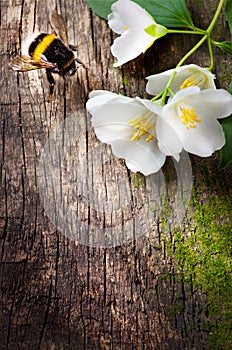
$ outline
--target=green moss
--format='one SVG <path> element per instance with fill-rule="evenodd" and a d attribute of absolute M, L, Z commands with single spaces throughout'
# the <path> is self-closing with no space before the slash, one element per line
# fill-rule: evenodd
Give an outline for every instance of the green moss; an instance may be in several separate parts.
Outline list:
<path fill-rule="evenodd" d="M 202 305 L 203 310 L 207 316 L 207 321 L 210 331 L 208 342 L 209 349 L 232 349 L 232 334 L 231 330 L 232 310 L 232 280 L 231 276 L 232 270 L 232 232 L 231 228 L 232 216 L 231 199 L 226 197 L 222 198 L 218 198 L 212 197 L 206 204 L 202 204 L 199 195 L 196 195 L 191 204 L 195 211 L 191 215 L 191 222 L 186 223 L 186 228 L 184 233 L 180 230 L 174 233 L 172 239 L 168 238 L 164 238 L 168 255 L 173 261 L 176 268 L 179 281 L 184 283 L 191 284 L 194 289 L 198 289 L 207 297 L 207 304 Z M 166 223 L 164 222 L 163 229 L 165 232 L 165 227 Z"/>
<path fill-rule="evenodd" d="M 220 80 L 223 84 L 224 85 L 226 84 L 224 83 L 230 84 L 232 80 L 232 75 L 230 71 L 228 71 L 228 65 L 225 63 L 221 63 L 220 67 L 218 69 L 219 74 L 218 72 L 218 74 L 220 78 Z"/>
<path fill-rule="evenodd" d="M 129 82 L 127 78 L 125 77 L 123 77 L 122 80 L 122 82 L 125 86 L 129 84 Z"/>
<path fill-rule="evenodd" d="M 132 179 L 135 189 L 139 189 L 140 187 L 144 186 L 144 179 L 143 175 L 139 173 L 134 173 L 136 174 L 132 174 Z"/>

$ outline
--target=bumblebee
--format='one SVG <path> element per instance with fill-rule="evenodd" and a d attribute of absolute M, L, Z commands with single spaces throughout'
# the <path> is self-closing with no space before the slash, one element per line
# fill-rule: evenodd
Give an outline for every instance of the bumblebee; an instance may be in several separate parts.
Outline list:
<path fill-rule="evenodd" d="M 13 70 L 22 72 L 45 68 L 47 77 L 49 84 L 49 99 L 51 100 L 53 94 L 55 82 L 52 73 L 60 74 L 66 81 L 66 77 L 74 75 L 77 69 L 76 62 L 85 67 L 83 63 L 79 59 L 75 57 L 74 52 L 78 49 L 74 46 L 69 44 L 66 26 L 62 17 L 58 13 L 53 13 L 51 17 L 50 22 L 53 30 L 53 34 L 40 33 L 30 45 L 28 51 L 29 56 L 21 55 L 23 56 L 16 56 L 9 65 Z"/>

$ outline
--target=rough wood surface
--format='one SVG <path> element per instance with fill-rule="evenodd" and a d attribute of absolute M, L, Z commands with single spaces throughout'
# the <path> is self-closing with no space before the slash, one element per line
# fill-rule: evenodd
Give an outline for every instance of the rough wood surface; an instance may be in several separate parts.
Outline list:
<path fill-rule="evenodd" d="M 2 0 L 0 4 L 1 18 L 1 193 L 0 217 L 1 233 L 1 283 L 0 350 L 29 349 L 173 349 L 205 349 L 210 329 L 206 326 L 202 305 L 204 297 L 187 286 L 176 281 L 174 267 L 166 255 L 165 247 L 162 243 L 161 214 L 158 206 L 163 194 L 156 192 L 164 185 L 170 199 L 177 186 L 172 162 L 168 161 L 165 170 L 172 174 L 168 189 L 162 173 L 150 179 L 133 178 L 123 162 L 112 155 L 110 148 L 100 144 L 91 128 L 90 117 L 84 109 L 90 90 L 104 89 L 133 96 L 145 97 L 145 76 L 173 67 L 178 61 L 196 42 L 196 37 L 172 36 L 159 41 L 146 54 L 117 70 L 112 67 L 113 60 L 109 48 L 114 36 L 105 21 L 93 14 L 83 0 L 54 1 Z M 79 68 L 77 74 L 69 80 L 65 91 L 62 79 L 57 79 L 53 101 L 47 102 L 48 85 L 44 71 L 14 73 L 7 67 L 11 57 L 20 53 L 21 45 L 31 31 L 50 32 L 49 17 L 54 10 L 66 19 L 70 43 L 79 44 L 78 57 L 88 66 L 87 70 Z M 219 195 L 231 191 L 231 170 L 218 172 L 218 155 L 209 159 L 191 158 L 193 173 L 193 181 L 197 181 L 205 199 L 212 193 Z M 197 26 L 207 26 L 217 5 L 214 0 L 189 1 L 189 7 Z M 215 68 L 219 86 L 227 88 L 232 79 L 225 74 L 231 71 L 231 59 L 217 50 Z M 222 14 L 215 35 L 215 40 L 230 39 L 227 24 Z M 190 60 L 203 66 L 209 64 L 206 46 Z M 63 223 L 67 215 L 67 209 L 72 211 L 71 221 L 63 226 L 59 220 L 61 201 L 63 206 Z M 48 159 L 46 151 L 51 150 L 54 158 Z M 171 273 L 169 278 L 161 278 L 167 270 Z M 172 312 L 177 303 L 180 307 L 178 312 Z M 170 240 L 173 226 L 170 222 Z M 183 233 L 189 229 L 183 225 Z"/>

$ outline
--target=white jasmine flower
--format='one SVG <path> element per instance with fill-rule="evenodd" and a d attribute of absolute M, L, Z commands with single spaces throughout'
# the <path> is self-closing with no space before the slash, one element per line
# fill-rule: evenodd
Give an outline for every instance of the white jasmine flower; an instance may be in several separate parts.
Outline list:
<path fill-rule="evenodd" d="M 152 45 L 155 40 L 167 34 L 167 28 L 164 27 L 156 23 L 149 13 L 148 13 L 135 2 L 128 0 L 120 0 L 111 5 L 112 13 L 108 17 L 108 25 L 112 30 L 121 36 L 115 39 L 113 44 L 111 47 L 111 51 L 114 57 L 116 57 L 118 61 L 114 63 L 114 67 L 119 66 L 137 57 Z"/>
<path fill-rule="evenodd" d="M 152 75 L 147 77 L 148 81 L 146 88 L 147 92 L 152 95 L 156 95 L 164 90 L 170 78 L 174 71 L 178 72 L 177 73 L 170 87 L 173 92 L 175 93 L 180 90 L 189 87 L 194 86 L 198 86 L 201 90 L 210 89 L 216 89 L 214 81 L 215 76 L 206 69 L 194 64 L 190 64 L 184 66 L 169 70 L 158 74 Z"/>
<path fill-rule="evenodd" d="M 226 117 L 232 113 L 232 95 L 223 89 L 217 90 L 213 89 L 209 89 L 201 91 L 199 87 L 191 87 L 182 90 L 176 93 L 173 98 L 170 98 L 168 102 L 164 107 L 162 112 L 162 116 L 158 118 L 156 130 L 159 141 L 166 147 L 160 147 L 164 153 L 168 155 L 174 152 L 180 152 L 183 148 L 187 151 L 196 155 L 204 157 L 211 156 L 213 152 L 223 147 L 225 140 L 223 130 L 217 119 Z M 173 129 L 172 134 L 167 131 L 171 128 Z"/>
<path fill-rule="evenodd" d="M 117 156 L 125 159 L 128 168 L 135 172 L 139 171 L 146 176 L 157 171 L 161 168 L 165 161 L 166 156 L 159 150 L 156 135 L 156 124 L 158 116 L 161 112 L 162 108 L 152 102 L 138 98 L 131 98 L 104 91 L 94 91 L 90 93 L 90 98 L 86 105 L 87 109 L 92 115 L 92 124 L 98 138 L 103 142 L 111 145 L 113 153 Z"/>

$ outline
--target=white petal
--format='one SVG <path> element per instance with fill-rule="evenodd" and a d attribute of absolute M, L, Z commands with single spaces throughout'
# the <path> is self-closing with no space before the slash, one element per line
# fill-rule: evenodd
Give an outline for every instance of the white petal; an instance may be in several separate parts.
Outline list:
<path fill-rule="evenodd" d="M 142 116 L 147 110 L 143 104 L 135 99 L 129 98 L 115 94 L 111 93 L 111 94 L 102 95 L 98 95 L 94 97 L 87 102 L 87 109 L 92 115 L 91 121 L 96 133 L 97 137 L 103 142 L 110 143 L 112 140 L 126 138 L 130 139 L 133 134 L 133 130 L 131 125 L 129 125 L 129 121 L 130 121 L 136 117 Z M 106 99 L 106 102 L 104 98 L 112 98 L 110 99 Z"/>
<path fill-rule="evenodd" d="M 159 93 L 164 90 L 172 74 L 175 69 L 171 69 L 164 72 L 158 74 L 152 75 L 147 77 L 148 82 L 146 86 L 146 90 L 149 94 L 153 95 L 157 95 Z"/>
<path fill-rule="evenodd" d="M 142 106 L 134 104 L 127 105 L 119 103 L 115 103 L 111 104 L 107 104 L 103 105 L 98 109 L 94 111 L 91 121 L 96 133 L 97 137 L 103 142 L 109 143 L 113 140 L 126 138 L 130 139 L 133 134 L 133 129 L 129 123 L 134 117 L 139 116 L 143 114 L 145 109 Z"/>
<path fill-rule="evenodd" d="M 188 152 L 202 157 L 206 157 L 210 156 L 217 150 L 221 149 L 225 143 L 225 139 L 223 131 L 221 126 L 218 121 L 213 120 L 209 123 L 203 123 L 199 125 L 196 129 L 184 130 L 180 136 L 184 145 L 184 149 Z"/>
<path fill-rule="evenodd" d="M 178 154 L 182 151 L 183 145 L 174 128 L 161 116 L 159 116 L 157 120 L 156 130 L 159 147 L 162 152 L 167 155 L 171 155 L 176 159 L 178 160 Z"/>
<path fill-rule="evenodd" d="M 119 37 L 115 39 L 113 44 L 111 47 L 111 51 L 114 57 L 116 57 L 118 61 L 114 63 L 114 67 L 120 66 L 121 65 L 135 58 L 145 51 L 150 44 L 154 41 L 154 38 L 153 38 L 145 32 L 140 30 L 136 28 L 136 29 L 132 30 L 128 30 Z"/>
<path fill-rule="evenodd" d="M 138 97 L 136 97 L 135 100 L 142 104 L 144 106 L 149 110 L 155 114 L 160 115 L 162 112 L 162 108 L 154 102 L 150 101 L 151 100 L 142 99 Z"/>
<path fill-rule="evenodd" d="M 192 75 L 195 73 L 201 73 L 207 77 L 208 79 L 209 87 L 207 88 L 216 88 L 214 83 L 215 75 L 213 74 L 207 69 L 203 67 L 199 66 L 195 64 L 190 64 L 188 65 L 182 66 L 177 68 L 178 73 L 182 71 L 183 70 L 188 70 L 190 75 Z"/>
<path fill-rule="evenodd" d="M 112 92 L 104 90 L 94 90 L 89 93 L 89 98 L 91 98 L 101 95 L 110 95 L 115 96 L 115 95 L 119 96 L 118 95 Z"/>
<path fill-rule="evenodd" d="M 175 92 L 177 92 L 186 79 L 187 79 L 194 76 L 199 77 L 204 77 L 205 83 L 198 87 L 202 90 L 209 89 L 216 89 L 214 81 L 215 77 L 215 76 L 206 69 L 193 64 L 188 65 L 180 67 L 176 69 L 177 73 L 171 85 L 171 89 Z"/>
<path fill-rule="evenodd" d="M 148 81 L 146 88 L 147 92 L 152 95 L 155 95 L 164 90 L 173 72 L 176 71 L 177 73 L 171 85 L 171 89 L 172 89 L 174 93 L 178 91 L 185 80 L 192 76 L 197 74 L 205 76 L 206 80 L 205 84 L 200 89 L 216 89 L 214 81 L 215 76 L 206 69 L 201 67 L 194 64 L 187 65 L 176 68 L 157 74 L 147 77 Z"/>
<path fill-rule="evenodd" d="M 105 104 L 100 106 L 93 114 L 92 122 L 94 126 L 98 126 L 99 124 L 114 123 L 127 123 L 132 119 L 139 116 L 144 114 L 145 110 L 146 111 L 144 107 L 139 104 L 133 103 L 122 103 L 117 101 L 113 101 L 112 103 Z"/>
<path fill-rule="evenodd" d="M 100 141 L 109 144 L 116 140 L 128 139 L 129 141 L 132 136 L 132 131 L 130 127 L 124 123 L 125 124 L 113 124 L 109 123 L 107 124 L 102 125 L 98 126 L 94 126 L 94 130 L 97 137 Z"/>
<path fill-rule="evenodd" d="M 160 152 L 155 142 L 151 142 L 146 143 L 138 141 L 134 142 L 130 140 L 118 140 L 111 143 L 113 153 L 117 156 L 126 159 L 126 163 L 128 167 L 133 171 L 138 171 L 142 173 L 146 176 L 156 172 L 160 170 L 160 169 L 164 163 L 166 158 L 164 154 Z"/>
<path fill-rule="evenodd" d="M 148 142 L 145 141 L 146 137 L 142 136 L 141 140 L 132 141 L 131 138 L 134 132 L 133 125 L 129 124 L 135 117 L 139 118 L 147 115 L 150 121 L 155 124 L 157 117 L 162 111 L 161 107 L 150 101 L 137 98 L 130 98 L 105 91 L 98 90 L 92 92 L 86 106 L 88 110 L 92 115 L 92 119 L 91 120 L 97 136 L 101 141 L 111 145 L 114 153 L 118 156 L 126 159 L 128 167 L 134 171 L 139 171 L 146 175 L 156 172 L 161 168 L 165 161 L 165 156 L 158 147 L 156 138 L 154 138 Z M 153 115 L 155 120 L 153 122 Z"/>
<path fill-rule="evenodd" d="M 87 102 L 86 105 L 87 110 L 92 114 L 93 114 L 103 106 L 103 105 L 111 103 L 117 103 L 124 104 L 131 103 L 132 99 L 131 98 L 114 93 L 102 90 L 94 90 L 89 94 L 90 98 Z"/>
<path fill-rule="evenodd" d="M 121 37 L 115 39 L 111 49 L 113 56 L 117 58 L 117 62 L 113 65 L 116 67 L 121 65 L 137 57 L 149 47 L 153 43 L 155 39 L 144 31 L 147 28 L 152 24 L 156 24 L 154 20 L 144 9 L 134 2 L 129 0 L 120 0 L 111 5 L 112 13 L 108 17 L 109 21 L 109 25 L 112 30 L 121 35 Z"/>
<path fill-rule="evenodd" d="M 226 90 L 214 90 L 210 89 L 202 91 L 195 87 L 191 87 L 182 90 L 177 93 L 163 109 L 162 118 L 164 120 L 171 126 L 181 140 L 184 149 L 189 152 L 201 156 L 210 156 L 215 151 L 221 148 L 225 144 L 224 134 L 221 126 L 217 120 L 217 118 L 222 118 L 232 113 L 232 96 Z M 190 107 L 193 107 L 198 119 L 200 119 L 201 123 L 195 123 L 196 128 L 187 129 L 179 117 L 177 112 L 179 103 L 184 103 Z M 162 142 L 167 146 L 169 140 L 165 140 L 161 131 Z M 160 138 L 159 127 L 157 124 L 157 134 Z"/>
<path fill-rule="evenodd" d="M 122 21 L 119 14 L 115 11 L 114 12 L 108 15 L 108 24 L 109 26 L 115 33 L 120 34 L 124 33 L 125 31 L 125 25 Z"/>
<path fill-rule="evenodd" d="M 168 104 L 170 103 L 174 104 L 173 103 L 180 100 L 184 97 L 200 93 L 200 88 L 196 86 L 191 86 L 193 87 L 186 88 L 178 91 L 174 96 L 169 98 L 168 103 Z"/>
<path fill-rule="evenodd" d="M 201 91 L 186 98 L 187 101 L 194 107 L 196 111 L 199 115 L 201 119 L 213 119 L 211 118 L 217 119 L 226 117 L 232 113 L 232 95 L 225 90 L 221 89 L 213 90 L 212 88 L 207 90 Z"/>
<path fill-rule="evenodd" d="M 129 0 L 119 0 L 113 4 L 111 8 L 113 13 L 116 12 L 119 16 L 123 24 L 129 28 L 134 28 L 139 27 L 144 29 L 154 22 L 153 18 L 147 13 L 144 9 L 134 2 Z M 111 27 L 113 30 L 115 29 Z"/>

